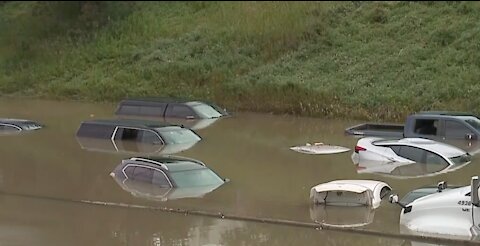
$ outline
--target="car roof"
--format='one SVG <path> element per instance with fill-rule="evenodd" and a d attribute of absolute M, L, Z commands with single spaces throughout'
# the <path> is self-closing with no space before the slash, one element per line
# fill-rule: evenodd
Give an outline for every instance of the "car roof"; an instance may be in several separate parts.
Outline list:
<path fill-rule="evenodd" d="M 420 111 L 422 112 L 418 112 L 417 115 L 429 115 L 446 116 L 471 116 L 479 118 L 477 116 L 471 113 L 466 112 L 450 111 Z"/>
<path fill-rule="evenodd" d="M 467 153 L 467 152 L 454 146 L 432 140 L 428 139 L 420 138 L 402 138 L 404 139 L 386 140 L 381 140 L 373 141 L 372 144 L 378 146 L 388 146 L 393 145 L 410 146 L 419 148 L 427 150 L 431 152 L 437 153 L 441 153 L 447 157 L 454 157 L 462 155 Z"/>
<path fill-rule="evenodd" d="M 135 157 L 129 158 L 126 160 L 138 161 L 146 163 L 148 165 L 152 165 L 159 166 L 165 169 L 165 167 L 170 172 L 190 170 L 201 169 L 206 168 L 205 164 L 200 161 L 193 159 L 184 157 L 172 156 L 162 156 L 158 157 Z"/>
<path fill-rule="evenodd" d="M 164 103 L 188 103 L 190 102 L 203 103 L 203 102 L 196 100 L 190 100 L 182 98 L 176 98 L 152 97 L 149 97 L 145 98 L 133 98 L 125 99 L 120 102 L 122 104 L 127 104 L 132 103 L 137 104 L 141 104 L 145 102 Z"/>
<path fill-rule="evenodd" d="M 15 125 L 16 126 L 20 127 L 24 128 L 22 127 L 33 125 L 40 126 L 42 125 L 38 123 L 30 120 L 22 119 L 4 118 L 0 118 L 0 123 L 7 124 Z"/>
<path fill-rule="evenodd" d="M 182 127 L 182 126 L 169 123 L 165 122 L 161 122 L 148 120 L 132 119 L 98 119 L 94 120 L 91 120 L 82 122 L 82 124 L 88 124 L 86 123 L 93 124 L 105 125 L 124 126 L 138 127 L 145 128 L 157 128 L 173 126 Z"/>

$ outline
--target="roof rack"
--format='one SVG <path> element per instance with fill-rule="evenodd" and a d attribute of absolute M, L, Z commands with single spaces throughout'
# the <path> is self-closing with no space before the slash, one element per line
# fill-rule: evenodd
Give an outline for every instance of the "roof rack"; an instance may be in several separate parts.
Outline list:
<path fill-rule="evenodd" d="M 141 161 L 150 163 L 159 165 L 163 168 L 167 170 L 168 170 L 168 167 L 164 164 L 160 162 L 148 159 L 135 157 L 131 157 L 133 158 L 130 158 L 130 160 L 135 161 Z"/>

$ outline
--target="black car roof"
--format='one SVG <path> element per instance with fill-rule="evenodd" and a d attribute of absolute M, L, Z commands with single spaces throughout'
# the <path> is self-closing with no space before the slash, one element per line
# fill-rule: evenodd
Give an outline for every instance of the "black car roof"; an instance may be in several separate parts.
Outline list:
<path fill-rule="evenodd" d="M 182 126 L 165 122 L 152 121 L 148 120 L 130 119 L 99 119 L 95 120 L 85 121 L 81 124 L 86 123 L 105 125 L 126 126 L 136 127 L 149 128 L 158 128 L 162 127 L 175 126 L 182 127 Z"/>
<path fill-rule="evenodd" d="M 147 98 L 131 98 L 122 100 L 121 103 L 139 102 L 139 103 L 143 102 L 147 102 L 166 103 L 179 103 L 196 102 L 200 102 L 202 101 L 194 100 L 190 100 L 182 98 L 172 98 L 154 97 L 151 97 Z"/>

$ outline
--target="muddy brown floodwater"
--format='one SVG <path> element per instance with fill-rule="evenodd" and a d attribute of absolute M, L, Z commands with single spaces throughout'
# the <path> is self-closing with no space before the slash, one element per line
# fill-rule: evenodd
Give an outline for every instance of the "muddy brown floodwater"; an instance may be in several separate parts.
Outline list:
<path fill-rule="evenodd" d="M 252 217 L 282 219 L 304 222 L 320 221 L 331 224 L 358 224 L 370 230 L 399 233 L 399 207 L 384 201 L 378 209 L 353 208 L 349 209 L 335 208 L 327 209 L 310 206 L 309 191 L 313 185 L 337 179 L 373 179 L 388 182 L 401 197 L 412 189 L 446 180 L 451 184 L 468 185 L 471 175 L 478 172 L 478 157 L 471 164 L 446 174 L 408 179 L 358 172 L 351 159 L 352 152 L 328 155 L 310 155 L 293 152 L 289 147 L 310 142 L 320 142 L 343 146 L 353 149 L 358 139 L 343 134 L 344 128 L 360 122 L 248 113 L 236 113 L 233 117 L 202 125 L 196 131 L 204 139 L 176 155 L 202 160 L 219 175 L 231 181 L 201 198 L 189 198 L 167 201 L 156 199 L 153 193 L 123 190 L 109 174 L 124 158 L 147 154 L 119 151 L 104 144 L 86 145 L 75 137 L 80 122 L 87 119 L 114 118 L 115 104 L 104 104 L 18 99 L 1 99 L 0 118 L 28 118 L 46 126 L 42 129 L 17 135 L 0 136 L 0 208 L 0 241 L 6 245 L 239 245 L 410 245 L 402 240 L 279 225 L 230 220 L 141 209 L 90 205 L 78 202 L 83 200 L 208 211 Z M 136 148 L 151 155 L 162 154 L 160 150 Z"/>

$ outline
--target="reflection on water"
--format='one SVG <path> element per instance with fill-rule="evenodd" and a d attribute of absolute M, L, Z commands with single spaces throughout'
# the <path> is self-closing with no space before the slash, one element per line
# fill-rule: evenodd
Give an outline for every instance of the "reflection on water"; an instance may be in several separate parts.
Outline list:
<path fill-rule="evenodd" d="M 356 206 L 346 207 L 338 206 L 312 205 L 310 208 L 310 215 L 313 222 L 324 224 L 331 226 L 342 227 L 359 227 L 367 225 L 372 223 L 374 218 L 375 211 L 369 206 Z"/>
<path fill-rule="evenodd" d="M 400 197 L 412 190 L 422 186 L 435 184 L 440 180 L 446 180 L 450 183 L 469 185 L 471 175 L 478 172 L 478 160 L 474 157 L 471 164 L 451 172 L 405 180 L 371 173 L 357 173 L 357 169 L 350 159 L 351 152 L 329 155 L 307 155 L 291 151 L 288 147 L 309 142 L 317 142 L 353 148 L 358 140 L 343 134 L 345 128 L 358 122 L 245 113 L 238 113 L 235 117 L 222 119 L 207 127 L 197 131 L 203 140 L 182 151 L 182 156 L 202 160 L 212 169 L 231 180 L 226 186 L 209 193 L 200 199 L 178 199 L 161 202 L 143 197 L 134 196 L 120 187 L 109 175 L 122 159 L 132 156 L 130 151 L 142 153 L 158 151 L 143 146 L 131 147 L 105 147 L 107 151 L 89 151 L 85 149 L 104 149 L 95 145 L 90 147 L 74 137 L 79 125 L 85 119 L 114 118 L 115 104 L 96 104 L 22 99 L 18 100 L 1 100 L 0 117 L 32 119 L 45 125 L 41 130 L 19 135 L 1 136 L 0 192 L 40 197 L 50 197 L 60 200 L 84 200 L 157 206 L 220 212 L 230 214 L 312 222 L 309 195 L 310 188 L 317 184 L 339 179 L 372 179 L 388 183 Z M 8 245 L 159 245 L 202 245 L 206 244 L 241 245 L 400 245 L 404 242 L 375 237 L 364 237 L 298 228 L 250 223 L 236 222 L 132 209 L 98 207 L 57 201 L 41 201 L 37 198 L 19 199 L 0 195 L 2 207 L 0 214 L 0 240 Z M 386 203 L 377 208 L 372 221 L 362 227 L 371 230 L 399 233 L 400 207 Z M 315 221 L 327 220 L 333 223 L 348 224 L 343 218 L 344 213 L 335 210 L 316 212 Z M 355 219 L 369 221 L 371 215 L 359 213 L 350 216 Z"/>
<path fill-rule="evenodd" d="M 220 187 L 223 183 L 207 186 L 194 187 L 172 188 L 162 188 L 156 185 L 152 184 L 148 184 L 144 182 L 134 181 L 130 179 L 121 179 L 117 174 L 114 178 L 117 183 L 123 189 L 133 195 L 133 196 L 151 200 L 165 202 L 163 201 L 187 198 L 200 198 Z"/>

